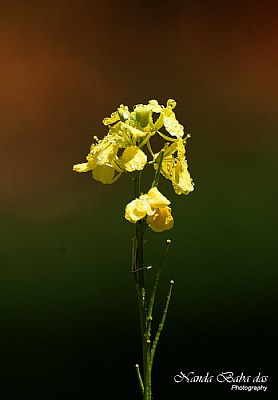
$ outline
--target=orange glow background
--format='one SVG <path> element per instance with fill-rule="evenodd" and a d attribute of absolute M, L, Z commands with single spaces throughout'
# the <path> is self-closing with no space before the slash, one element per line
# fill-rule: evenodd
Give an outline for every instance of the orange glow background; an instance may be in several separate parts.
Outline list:
<path fill-rule="evenodd" d="M 39 1 L 5 2 L 2 7 L 3 31 L 1 87 L 2 95 L 1 119 L 2 123 L 2 163 L 8 167 L 3 174 L 3 191 L 5 201 L 9 203 L 22 198 L 32 198 L 36 193 L 47 194 L 51 188 L 71 184 L 72 175 L 65 173 L 71 159 L 73 163 L 82 153 L 91 133 L 105 134 L 100 120 L 121 102 L 131 105 L 157 96 L 163 102 L 169 96 L 175 97 L 190 129 L 195 119 L 206 122 L 206 131 L 201 134 L 208 138 L 213 128 L 213 135 L 210 139 L 225 147 L 227 139 L 233 148 L 237 142 L 244 146 L 258 146 L 260 141 L 272 140 L 270 129 L 264 129 L 264 124 L 276 119 L 278 89 L 277 70 L 278 66 L 277 9 L 274 2 L 246 2 L 239 6 L 235 4 L 228 7 L 217 1 L 214 6 L 204 3 L 187 4 L 170 7 L 162 3 L 143 4 L 141 10 L 134 2 L 118 4 L 104 1 L 100 4 L 84 1 L 43 2 Z M 236 122 L 244 120 L 260 123 L 260 130 L 242 129 Z M 224 113 L 229 115 L 234 129 L 226 125 Z"/>

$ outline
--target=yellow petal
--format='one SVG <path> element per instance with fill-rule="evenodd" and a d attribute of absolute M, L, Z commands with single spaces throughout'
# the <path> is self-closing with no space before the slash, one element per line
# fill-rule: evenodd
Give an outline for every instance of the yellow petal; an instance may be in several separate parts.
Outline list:
<path fill-rule="evenodd" d="M 112 166 L 108 165 L 100 165 L 93 169 L 92 174 L 95 180 L 96 180 L 104 184 L 109 184 L 113 183 L 114 176 L 115 172 L 115 170 Z"/>
<path fill-rule="evenodd" d="M 114 139 L 113 135 L 107 135 L 105 138 L 98 143 L 91 146 L 90 153 L 87 158 L 88 160 L 96 166 L 97 165 L 103 165 L 110 164 L 112 160 L 116 157 L 119 147 L 118 143 L 117 143 L 116 139 Z"/>
<path fill-rule="evenodd" d="M 110 118 L 108 117 L 104 118 L 103 120 L 103 124 L 106 125 L 110 125 L 118 121 L 119 121 L 120 118 L 119 117 L 118 112 L 113 112 L 115 113 L 112 113 Z"/>
<path fill-rule="evenodd" d="M 156 113 L 160 113 L 162 108 L 158 103 L 158 101 L 156 100 L 150 100 L 149 103 L 151 110 Z"/>
<path fill-rule="evenodd" d="M 129 131 L 132 138 L 136 140 L 137 139 L 143 137 L 145 137 L 147 134 L 147 132 L 143 130 L 138 129 L 134 127 L 127 123 L 123 123 L 122 126 L 124 128 Z"/>
<path fill-rule="evenodd" d="M 172 115 L 169 117 L 165 115 L 163 120 L 164 122 L 165 129 L 169 132 L 171 136 L 182 137 L 184 134 L 184 127 L 176 120 L 175 115 Z"/>
<path fill-rule="evenodd" d="M 87 172 L 92 169 L 89 164 L 90 163 L 80 163 L 82 164 L 77 164 L 73 166 L 73 170 L 76 172 L 83 173 L 83 172 Z"/>
<path fill-rule="evenodd" d="M 163 158 L 162 164 L 161 167 L 161 172 L 164 177 L 168 179 L 171 179 L 175 165 L 175 160 L 173 156 L 171 154 L 170 156 Z M 157 168 L 157 164 L 153 164 L 155 165 L 155 168 Z"/>
<path fill-rule="evenodd" d="M 125 213 L 125 218 L 130 222 L 135 223 L 139 220 L 143 218 L 149 213 L 151 213 L 151 208 L 149 204 L 144 197 L 139 199 L 134 200 L 126 206 Z"/>
<path fill-rule="evenodd" d="M 162 232 L 168 230 L 172 228 L 174 224 L 174 220 L 171 214 L 171 208 L 169 207 L 164 207 L 162 208 L 158 208 L 153 216 L 147 218 L 147 222 L 152 230 L 156 232 Z"/>
<path fill-rule="evenodd" d="M 175 191 L 175 193 L 179 195 L 182 194 L 188 194 L 194 190 L 194 185 L 191 178 L 187 168 L 186 162 L 182 162 L 178 161 L 176 165 L 172 180 L 173 187 Z"/>
<path fill-rule="evenodd" d="M 161 194 L 157 188 L 158 187 L 154 187 L 149 190 L 147 195 L 147 199 L 152 208 L 161 208 L 169 205 L 170 203 L 170 202 L 166 197 Z"/>
<path fill-rule="evenodd" d="M 125 149 L 121 157 L 121 163 L 126 171 L 131 172 L 137 170 L 142 170 L 146 164 L 147 162 L 147 157 L 145 153 L 142 150 L 135 146 L 130 146 Z"/>

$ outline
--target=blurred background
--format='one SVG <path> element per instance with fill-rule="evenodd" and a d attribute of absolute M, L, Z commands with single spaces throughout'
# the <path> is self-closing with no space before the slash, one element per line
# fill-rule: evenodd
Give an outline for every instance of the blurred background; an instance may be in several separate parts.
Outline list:
<path fill-rule="evenodd" d="M 216 375 L 224 371 L 254 375 L 268 375 L 269 395 L 274 387 L 274 376 L 277 300 L 277 206 L 278 50 L 277 5 L 275 1 L 212 2 L 198 1 L 121 1 L 33 1 L 1 1 L 1 54 L 1 230 L 0 234 L 2 339 L 0 388 L 3 399 L 80 399 L 121 397 L 125 399 L 139 399 L 134 364 L 141 362 L 139 329 L 136 298 L 130 266 L 131 243 L 134 227 L 124 220 L 124 207 L 133 197 L 131 181 L 125 176 L 111 186 L 93 181 L 90 175 L 72 173 L 72 164 L 84 162 L 94 135 L 101 137 L 107 132 L 101 121 L 122 103 L 131 107 L 155 98 L 164 105 L 169 97 L 177 101 L 176 116 L 192 136 L 187 147 L 190 171 L 195 183 L 195 191 L 189 196 L 176 196 L 168 182 L 162 183 L 163 193 L 172 200 L 175 228 L 167 233 L 147 235 L 146 263 L 156 265 L 167 238 L 172 240 L 159 289 L 155 324 L 163 308 L 170 278 L 176 282 L 167 320 L 154 364 L 153 389 L 154 399 L 241 398 L 240 393 L 231 392 L 229 384 L 175 384 L 173 378 L 178 372 Z"/>

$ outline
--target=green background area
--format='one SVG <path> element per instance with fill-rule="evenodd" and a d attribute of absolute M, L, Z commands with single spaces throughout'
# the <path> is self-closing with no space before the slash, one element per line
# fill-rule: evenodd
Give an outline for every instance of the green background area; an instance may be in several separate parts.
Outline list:
<path fill-rule="evenodd" d="M 192 136 L 187 145 L 189 168 L 195 183 L 195 191 L 188 196 L 176 196 L 169 182 L 161 180 L 160 190 L 171 200 L 175 226 L 172 231 L 158 234 L 149 231 L 146 236 L 146 264 L 156 266 L 168 237 L 172 241 L 160 284 L 154 324 L 158 323 L 165 300 L 170 278 L 175 280 L 174 292 L 154 367 L 153 386 L 154 398 L 241 398 L 230 392 L 230 385 L 176 385 L 173 376 L 178 372 L 215 375 L 227 370 L 254 376 L 259 372 L 269 376 L 269 390 L 274 387 L 275 334 L 277 302 L 277 152 L 278 57 L 274 50 L 277 44 L 276 9 L 273 2 L 243 2 L 240 7 L 216 2 L 209 5 L 204 2 L 173 4 L 154 2 L 150 4 L 102 2 L 99 6 L 87 1 L 31 2 L 3 2 L 3 97 L 1 139 L 1 176 L 1 303 L 4 363 L 0 381 L 5 400 L 16 395 L 21 399 L 112 398 L 121 393 L 122 398 L 138 399 L 134 364 L 141 361 L 138 313 L 131 269 L 131 241 L 135 227 L 124 219 L 124 207 L 133 198 L 132 183 L 127 175 L 111 186 L 94 182 L 89 174 L 75 174 L 71 169 L 73 164 L 84 161 L 94 134 L 103 137 L 107 130 L 100 122 L 122 103 L 129 106 L 155 98 L 163 105 L 171 97 L 177 101 L 176 116 Z"/>

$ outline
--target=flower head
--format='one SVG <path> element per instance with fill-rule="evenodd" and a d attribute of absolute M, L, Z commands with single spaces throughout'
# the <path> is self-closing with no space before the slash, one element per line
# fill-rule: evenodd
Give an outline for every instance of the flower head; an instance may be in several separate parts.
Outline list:
<path fill-rule="evenodd" d="M 171 229 L 173 226 L 174 222 L 173 218 L 171 214 L 170 202 L 167 198 L 162 195 L 156 187 L 154 187 L 149 190 L 147 194 L 144 194 L 134 200 L 127 205 L 125 211 L 125 217 L 129 222 L 134 223 L 146 217 L 146 221 L 149 226 L 153 230 L 157 232 L 162 232 Z"/>
<path fill-rule="evenodd" d="M 188 135 L 183 140 L 184 132 L 184 127 L 179 123 L 173 110 L 176 108 L 176 102 L 172 99 L 168 99 L 166 106 L 160 105 L 157 100 L 151 100 L 146 104 L 136 104 L 132 111 L 125 105 L 120 105 L 116 111 L 112 113 L 110 117 L 104 118 L 103 123 L 109 130 L 106 136 L 101 141 L 95 136 L 95 141 L 91 146 L 86 162 L 74 165 L 73 170 L 80 173 L 91 171 L 94 179 L 105 184 L 110 184 L 114 182 L 125 172 L 130 173 L 143 170 L 148 162 L 147 151 L 151 157 L 150 163 L 154 164 L 155 169 L 159 169 L 164 177 L 171 180 L 174 189 L 177 194 L 189 194 L 193 189 L 193 183 L 190 176 L 185 155 L 185 146 Z M 163 151 L 164 151 L 162 163 L 158 167 L 158 153 L 154 154 L 150 143 L 152 138 L 156 134 L 161 136 L 166 142 Z M 160 130 L 164 128 L 164 133 Z"/>
<path fill-rule="evenodd" d="M 94 141 L 86 158 L 86 162 L 74 165 L 73 170 L 79 173 L 91 171 L 94 179 L 104 184 L 114 183 L 123 173 L 132 173 L 143 170 L 147 164 L 152 164 L 156 170 L 151 189 L 145 194 L 140 195 L 128 204 L 125 209 L 125 218 L 132 223 L 136 223 L 141 220 L 145 221 L 151 229 L 157 232 L 162 232 L 172 228 L 174 221 L 171 212 L 170 201 L 160 193 L 157 187 L 161 175 L 170 180 L 176 194 L 189 194 L 195 187 L 188 171 L 188 166 L 185 154 L 186 139 L 191 135 L 184 136 L 184 128 L 178 121 L 174 112 L 176 105 L 175 100 L 169 99 L 165 106 L 159 104 L 157 100 L 151 100 L 146 104 L 137 104 L 131 110 L 125 105 L 121 104 L 110 116 L 103 119 L 103 123 L 109 132 L 100 140 L 95 136 Z M 152 149 L 151 141 L 154 135 L 159 135 L 165 142 L 161 150 L 155 154 Z M 131 178 L 136 179 L 134 173 Z"/>

